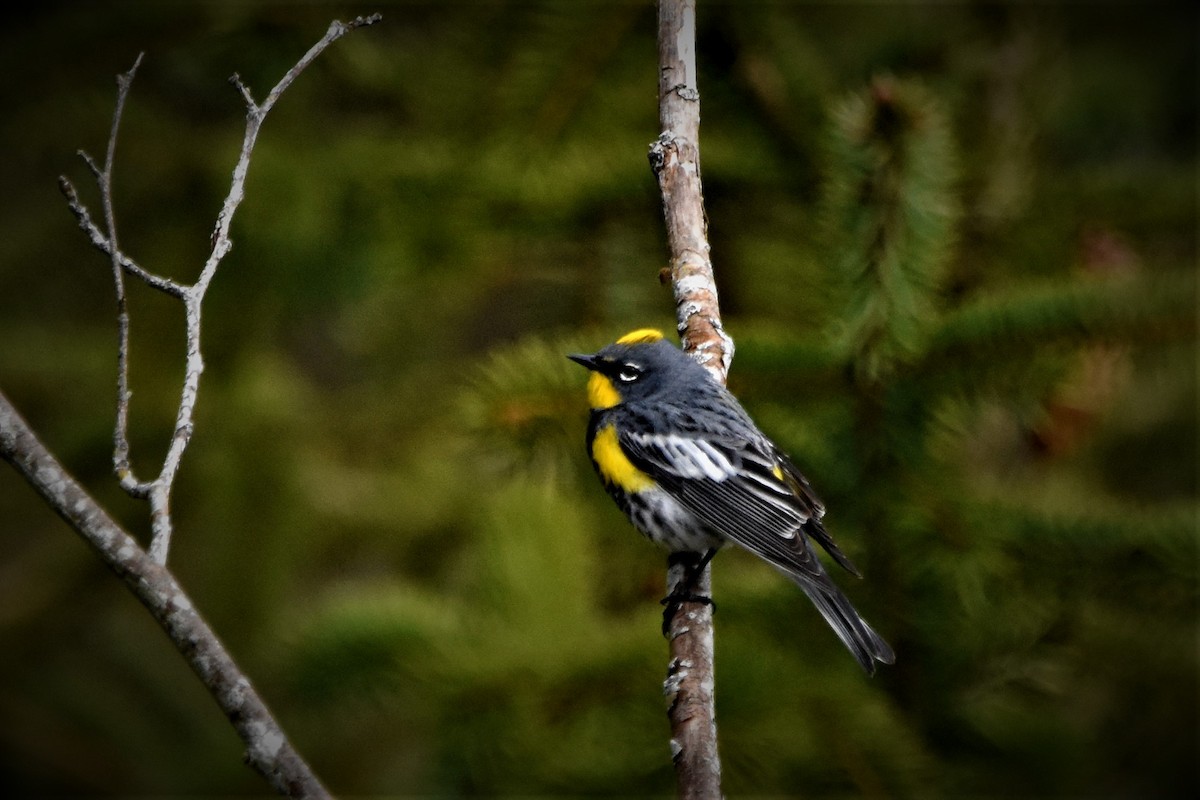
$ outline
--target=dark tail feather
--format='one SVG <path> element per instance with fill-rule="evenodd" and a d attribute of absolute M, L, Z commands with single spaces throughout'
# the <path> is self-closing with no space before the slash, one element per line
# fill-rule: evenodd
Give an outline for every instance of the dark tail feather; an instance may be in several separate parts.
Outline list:
<path fill-rule="evenodd" d="M 808 578 L 802 578 L 789 574 L 793 581 L 801 587 L 837 635 L 868 674 L 873 675 L 876 670 L 876 662 L 891 664 L 895 663 L 895 654 L 891 648 L 857 612 L 847 597 L 830 580 L 819 586 Z"/>

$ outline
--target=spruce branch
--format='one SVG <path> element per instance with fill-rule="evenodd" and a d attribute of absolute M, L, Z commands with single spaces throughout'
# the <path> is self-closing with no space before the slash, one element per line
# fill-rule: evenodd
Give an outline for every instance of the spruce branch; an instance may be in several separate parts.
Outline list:
<path fill-rule="evenodd" d="M 733 343 L 722 327 L 708 241 L 699 164 L 699 94 L 697 86 L 695 0 L 658 0 L 659 99 L 660 135 L 650 146 L 649 159 L 661 191 L 679 333 L 685 350 L 707 368 L 714 379 L 724 384 L 733 353 Z M 667 632 L 670 651 L 668 675 L 664 685 L 672 734 L 671 744 L 679 797 L 689 800 L 712 800 L 721 796 L 714 700 L 713 623 L 711 605 L 686 601 L 669 620 Z M 676 592 L 694 571 L 701 554 L 672 553 L 668 561 L 668 595 Z M 711 597 L 711 567 L 706 562 L 692 580 L 691 590 L 701 596 Z"/>
<path fill-rule="evenodd" d="M 827 141 L 824 213 L 831 266 L 846 296 L 841 346 L 851 359 L 858 379 L 864 384 L 879 384 L 900 367 L 919 359 L 928 344 L 928 330 L 953 244 L 958 209 L 953 187 L 956 172 L 953 142 L 947 120 L 932 95 L 917 84 L 879 76 L 867 91 L 855 94 L 840 105 Z"/>
<path fill-rule="evenodd" d="M 1004 359 L 1025 360 L 1030 343 L 1091 342 L 1107 340 L 1168 341 L 1193 337 L 1196 329 L 1196 277 L 1193 272 L 1165 271 L 1146 275 L 1118 275 L 1083 281 L 1073 276 L 1066 280 L 1046 281 L 978 296 L 939 317 L 930 339 L 930 360 L 966 356 L 985 357 L 988 365 Z"/>

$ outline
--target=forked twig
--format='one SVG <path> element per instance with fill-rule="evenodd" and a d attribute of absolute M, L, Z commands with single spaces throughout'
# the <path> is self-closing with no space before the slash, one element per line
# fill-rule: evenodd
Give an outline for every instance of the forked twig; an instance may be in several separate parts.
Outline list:
<path fill-rule="evenodd" d="M 239 79 L 233 79 L 248 107 L 246 132 L 231 186 L 214 229 L 211 252 L 195 284 L 186 284 L 155 274 L 135 262 L 119 247 L 112 191 L 112 178 L 119 128 L 126 99 L 142 58 L 140 54 L 129 71 L 118 77 L 118 95 L 103 165 L 80 153 L 99 186 L 104 215 L 103 229 L 95 224 L 70 181 L 59 178 L 70 209 L 91 243 L 110 258 L 118 308 L 118 396 L 113 461 L 120 484 L 130 495 L 150 500 L 153 537 L 148 551 L 144 549 L 103 510 L 48 451 L 6 397 L 0 392 L 0 459 L 10 462 L 47 503 L 82 537 L 149 610 L 217 702 L 246 745 L 246 761 L 280 793 L 295 797 L 328 798 L 328 792 L 286 737 L 270 711 L 165 565 L 171 534 L 169 497 L 180 460 L 191 436 L 193 413 L 203 363 L 200 353 L 201 303 L 219 263 L 230 250 L 229 225 L 244 193 L 244 183 L 255 138 L 268 111 L 305 66 L 345 33 L 380 20 L 377 14 L 345 24 L 334 21 L 327 32 L 281 80 L 259 106 Z M 130 276 L 184 303 L 186 321 L 187 357 L 184 383 L 171 442 L 159 475 L 150 481 L 139 481 L 131 469 L 127 431 L 130 396 L 128 384 L 129 326 L 125 279 Z"/>
<path fill-rule="evenodd" d="M 194 429 L 194 410 L 204 364 L 200 347 L 202 302 L 219 265 L 232 248 L 229 232 L 233 217 L 243 198 L 249 164 L 261 125 L 283 92 L 328 46 L 351 30 L 376 23 L 381 17 L 377 14 L 343 23 L 335 20 L 327 31 L 279 81 L 261 104 L 255 102 L 249 89 L 236 74 L 230 79 L 241 95 L 247 107 L 246 128 L 229 190 L 215 221 L 208 258 L 194 284 L 182 284 L 141 267 L 119 248 L 112 184 L 116 147 L 125 103 L 143 57 L 140 53 L 129 71 L 118 76 L 118 94 L 103 167 L 99 166 L 86 152 L 79 153 L 97 181 L 103 209 L 104 230 L 97 226 L 69 180 L 60 176 L 59 183 L 73 214 L 93 245 L 110 257 L 116 297 L 118 326 L 118 364 L 116 420 L 114 428 L 113 470 L 123 489 L 132 496 L 149 500 L 152 538 L 149 550 L 152 559 L 161 565 L 166 562 L 173 528 L 170 511 L 170 496 L 181 461 Z M 130 321 L 127 305 L 125 281 L 126 274 L 184 303 L 186 350 L 184 380 L 170 442 L 158 475 L 149 480 L 140 480 L 131 467 L 128 425 L 131 394 L 128 375 Z"/>

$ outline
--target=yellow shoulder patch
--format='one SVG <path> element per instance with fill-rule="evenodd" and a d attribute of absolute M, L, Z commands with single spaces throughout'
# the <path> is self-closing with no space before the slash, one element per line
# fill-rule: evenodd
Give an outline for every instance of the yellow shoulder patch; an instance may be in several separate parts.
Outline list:
<path fill-rule="evenodd" d="M 616 344 L 626 345 L 650 343 L 663 339 L 664 337 L 663 333 L 657 329 L 645 328 L 641 328 L 628 333 L 617 340 Z"/>
<path fill-rule="evenodd" d="M 591 444 L 591 455 L 598 468 L 600 474 L 605 482 L 629 492 L 639 492 L 653 487 L 655 483 L 651 477 L 637 468 L 628 458 L 621 449 L 615 427 L 608 425 L 598 430 Z"/>

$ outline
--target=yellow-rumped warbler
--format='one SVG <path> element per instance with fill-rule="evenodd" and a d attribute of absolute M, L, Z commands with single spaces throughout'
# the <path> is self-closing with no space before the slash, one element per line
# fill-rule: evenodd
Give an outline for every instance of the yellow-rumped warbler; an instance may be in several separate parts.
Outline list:
<path fill-rule="evenodd" d="M 732 541 L 769 562 L 799 585 L 866 671 L 873 675 L 876 662 L 894 663 L 894 653 L 887 643 L 865 622 L 823 568 L 809 539 L 819 542 L 836 562 L 857 576 L 861 574 L 836 545 L 822 524 L 824 508 L 809 484 L 792 462 L 758 429 L 735 397 L 700 365 L 664 339 L 658 330 L 644 329 L 631 332 L 594 354 L 568 356 L 591 371 L 587 389 L 591 409 L 586 442 L 593 465 L 610 495 L 645 537 L 675 553 L 702 553 L 701 568 L 724 543 Z"/>

